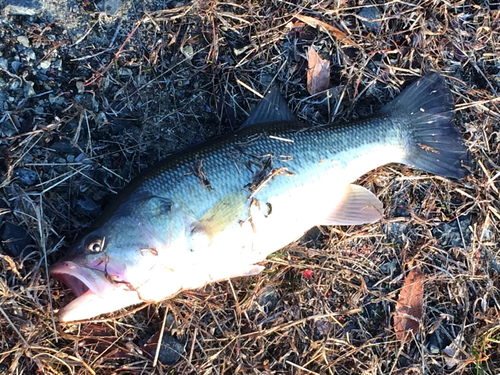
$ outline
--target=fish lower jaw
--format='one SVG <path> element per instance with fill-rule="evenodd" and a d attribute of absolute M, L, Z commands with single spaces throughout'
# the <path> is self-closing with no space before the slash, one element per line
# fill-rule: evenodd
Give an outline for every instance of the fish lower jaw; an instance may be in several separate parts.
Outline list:
<path fill-rule="evenodd" d="M 99 315 L 109 313 L 142 302 L 136 292 L 120 289 L 116 289 L 102 297 L 97 295 L 90 289 L 59 310 L 58 315 L 59 322 L 69 322 L 89 319 Z"/>
<path fill-rule="evenodd" d="M 131 305 L 143 302 L 136 291 L 129 289 L 125 283 L 115 282 L 110 282 L 106 277 L 105 273 L 99 270 L 85 267 L 77 263 L 69 261 L 65 261 L 59 263 L 52 268 L 51 272 L 54 277 L 69 287 L 77 297 L 58 312 L 58 319 L 62 322 L 66 322 L 89 319 L 99 315 L 112 312 Z"/>

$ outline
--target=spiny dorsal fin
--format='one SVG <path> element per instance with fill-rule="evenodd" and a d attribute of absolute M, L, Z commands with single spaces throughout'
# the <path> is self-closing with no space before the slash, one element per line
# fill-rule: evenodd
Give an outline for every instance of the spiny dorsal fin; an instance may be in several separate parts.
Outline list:
<path fill-rule="evenodd" d="M 375 195 L 365 188 L 358 185 L 349 184 L 346 188 L 341 201 L 328 216 L 328 217 L 321 222 L 322 225 L 356 225 L 375 222 L 383 216 L 383 206 L 379 199 Z"/>
<path fill-rule="evenodd" d="M 293 122 L 297 120 L 292 113 L 283 97 L 276 86 L 273 86 L 270 91 L 261 101 L 255 110 L 251 114 L 249 117 L 240 128 L 241 129 L 248 126 L 256 124 L 278 121 L 288 121 Z"/>

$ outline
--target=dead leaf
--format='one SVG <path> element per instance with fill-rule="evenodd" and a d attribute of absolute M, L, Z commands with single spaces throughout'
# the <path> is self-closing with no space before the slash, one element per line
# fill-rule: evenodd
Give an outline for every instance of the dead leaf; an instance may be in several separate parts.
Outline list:
<path fill-rule="evenodd" d="M 330 62 L 327 60 L 321 58 L 314 48 L 314 46 L 310 46 L 308 53 L 308 59 L 307 82 L 307 89 L 310 94 L 313 95 L 317 93 L 328 89 L 329 85 L 330 75 Z"/>
<path fill-rule="evenodd" d="M 417 333 L 419 328 L 419 324 L 423 314 L 423 276 L 419 266 L 410 271 L 406 279 L 403 287 L 400 293 L 396 308 L 394 319 L 394 326 L 397 339 L 404 344 L 412 339 L 411 330 L 415 336 Z"/>
<path fill-rule="evenodd" d="M 341 40 L 347 44 L 354 46 L 358 45 L 352 41 L 347 37 L 345 33 L 336 27 L 317 19 L 312 17 L 298 14 L 294 17 L 312 27 L 318 27 L 327 33 L 336 38 Z"/>

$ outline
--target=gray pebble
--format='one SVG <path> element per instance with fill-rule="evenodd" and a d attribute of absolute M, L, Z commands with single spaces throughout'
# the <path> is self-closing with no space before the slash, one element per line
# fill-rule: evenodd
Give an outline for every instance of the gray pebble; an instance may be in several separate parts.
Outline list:
<path fill-rule="evenodd" d="M 41 69 L 49 69 L 51 64 L 52 63 L 48 60 L 43 60 L 39 65 Z"/>
<path fill-rule="evenodd" d="M 35 96 L 36 94 L 36 93 L 33 87 L 34 86 L 34 82 L 30 81 L 27 81 L 23 87 L 24 93 L 25 98 L 29 98 Z"/>
<path fill-rule="evenodd" d="M 164 334 L 160 347 L 158 358 L 161 363 L 168 366 L 176 364 L 179 360 L 181 356 L 184 352 L 184 345 L 179 342 L 176 338 L 167 334 Z M 155 357 L 156 350 L 155 348 L 150 354 Z"/>
<path fill-rule="evenodd" d="M 92 216 L 96 216 L 100 213 L 101 209 L 101 207 L 88 197 L 83 198 L 85 199 L 80 199 L 76 201 L 76 207 L 75 207 L 78 213 L 83 214 L 89 214 Z"/>
<path fill-rule="evenodd" d="M 260 297 L 258 302 L 259 304 L 264 310 L 267 314 L 271 313 L 276 307 L 279 301 L 279 295 L 277 289 L 272 286 L 267 286 L 262 293 Z"/>
<path fill-rule="evenodd" d="M 429 337 L 429 349 L 432 354 L 440 354 L 442 350 L 446 348 L 452 341 L 454 339 L 457 337 L 459 329 L 449 324 L 444 323 L 439 326 Z"/>
<path fill-rule="evenodd" d="M 54 142 L 50 145 L 50 149 L 56 152 L 76 155 L 80 153 L 80 150 L 72 144 L 70 140 L 66 138 L 64 138 L 59 141 Z"/>
<path fill-rule="evenodd" d="M 8 63 L 7 59 L 4 58 L 0 58 L 0 68 L 6 70 L 8 70 Z"/>
<path fill-rule="evenodd" d="M 36 181 L 38 176 L 36 172 L 30 169 L 25 168 L 21 168 L 14 171 L 14 175 L 21 181 L 26 185 L 29 186 L 33 185 Z"/>
<path fill-rule="evenodd" d="M 16 257 L 21 255 L 24 251 L 25 255 L 28 251 L 30 253 L 34 250 L 33 243 L 32 239 L 24 228 L 15 225 L 9 222 L 5 222 L 0 230 L 0 234 L 2 242 L 2 248 L 8 255 Z"/>
<path fill-rule="evenodd" d="M 332 324 L 329 322 L 325 320 L 319 320 L 315 322 L 314 326 L 313 337 L 313 341 L 323 340 L 330 332 L 332 328 Z"/>
<path fill-rule="evenodd" d="M 21 85 L 21 81 L 18 79 L 13 79 L 10 81 L 9 88 L 11 90 L 17 90 Z"/>
<path fill-rule="evenodd" d="M 367 30 L 374 32 L 379 32 L 381 24 L 380 18 L 383 16 L 377 6 L 372 6 L 368 7 L 362 8 L 358 15 L 361 18 L 361 22 Z"/>
<path fill-rule="evenodd" d="M 21 63 L 19 61 L 15 60 L 11 62 L 11 67 L 13 72 L 16 73 L 17 73 L 21 65 Z"/>
<path fill-rule="evenodd" d="M 62 70 L 62 60 L 60 59 L 58 59 L 53 62 L 53 68 L 57 70 Z"/>
<path fill-rule="evenodd" d="M 122 1 L 120 0 L 102 0 L 97 3 L 97 7 L 99 11 L 107 13 L 107 14 L 113 16 L 111 15 L 117 14 L 116 13 L 122 5 Z"/>
<path fill-rule="evenodd" d="M 18 36 L 17 37 L 17 41 L 22 45 L 27 48 L 31 47 L 30 46 L 30 44 L 29 40 L 26 36 L 22 35 Z"/>
<path fill-rule="evenodd" d="M 385 263 L 380 266 L 380 271 L 386 275 L 391 275 L 395 272 L 397 267 L 397 263 L 396 259 L 391 260 L 393 261 L 387 262 Z"/>
<path fill-rule="evenodd" d="M 15 128 L 10 121 L 5 121 L 0 124 L 0 135 L 3 137 L 10 137 L 16 134 L 17 132 L 16 128 Z M 4 106 L 8 103 L 4 102 Z"/>
<path fill-rule="evenodd" d="M 3 9 L 6 14 L 11 15 L 33 16 L 41 11 L 42 7 L 39 1 L 35 0 L 5 0 L 3 3 Z"/>
<path fill-rule="evenodd" d="M 60 105 L 64 104 L 65 100 L 64 96 L 62 95 L 56 96 L 52 94 L 49 94 L 49 100 L 50 104 L 55 104 Z"/>
<path fill-rule="evenodd" d="M 28 60 L 36 60 L 36 56 L 34 51 L 32 49 L 28 49 L 26 52 L 26 56 Z"/>
<path fill-rule="evenodd" d="M 446 247 L 456 247 L 460 248 L 467 247 L 470 243 L 471 232 L 469 227 L 471 220 L 471 215 L 466 215 L 452 221 L 448 223 L 444 222 L 439 225 L 432 230 L 433 235 L 439 242 L 441 246 Z"/>

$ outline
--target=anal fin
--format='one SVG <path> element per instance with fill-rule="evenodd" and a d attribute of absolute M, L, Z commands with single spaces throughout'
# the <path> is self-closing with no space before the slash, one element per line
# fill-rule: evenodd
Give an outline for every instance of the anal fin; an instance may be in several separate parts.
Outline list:
<path fill-rule="evenodd" d="M 350 184 L 346 188 L 342 199 L 332 212 L 319 224 L 324 225 L 356 225 L 375 222 L 383 217 L 383 205 L 375 195 L 365 188 L 358 185 Z"/>

